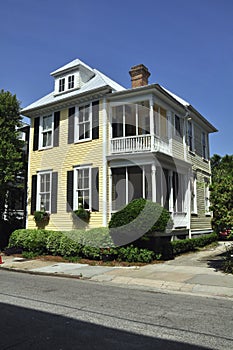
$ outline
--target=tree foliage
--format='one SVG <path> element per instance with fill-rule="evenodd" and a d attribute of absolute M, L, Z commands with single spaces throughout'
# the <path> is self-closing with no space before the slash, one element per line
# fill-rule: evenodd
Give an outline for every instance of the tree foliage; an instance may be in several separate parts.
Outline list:
<path fill-rule="evenodd" d="M 0 93 L 0 218 L 1 220 L 4 209 L 5 198 L 8 188 L 17 182 L 17 175 L 19 175 L 19 172 L 22 167 L 22 147 L 23 145 L 21 140 L 19 140 L 17 129 L 20 125 L 21 118 L 20 115 L 20 104 L 15 95 L 13 95 L 7 91 L 1 90 Z"/>
<path fill-rule="evenodd" d="M 233 226 L 233 155 L 226 155 L 222 157 L 216 154 L 211 158 L 212 178 L 212 184 L 210 188 L 211 192 L 210 196 L 211 206 L 211 210 L 213 210 L 213 220 L 212 222 L 214 230 L 220 230 L 226 227 Z"/>

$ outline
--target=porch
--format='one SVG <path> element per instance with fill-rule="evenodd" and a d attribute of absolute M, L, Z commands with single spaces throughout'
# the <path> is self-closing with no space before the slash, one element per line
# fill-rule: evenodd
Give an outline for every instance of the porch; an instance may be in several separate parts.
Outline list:
<path fill-rule="evenodd" d="M 112 138 L 110 141 L 110 153 L 113 154 L 129 153 L 142 152 L 159 152 L 164 153 L 171 156 L 171 148 L 168 140 L 163 140 L 155 135 L 150 135 L 146 134 L 144 135 L 131 136 Z"/>

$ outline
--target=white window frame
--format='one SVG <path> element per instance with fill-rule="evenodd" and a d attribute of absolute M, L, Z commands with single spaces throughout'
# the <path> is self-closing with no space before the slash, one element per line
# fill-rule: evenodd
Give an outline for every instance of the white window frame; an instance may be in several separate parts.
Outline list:
<path fill-rule="evenodd" d="M 188 141 L 189 151 L 193 153 L 195 153 L 194 135 L 194 126 L 192 121 L 188 120 L 188 124 L 187 133 Z M 191 137 L 191 146 L 190 143 L 190 135 Z M 188 127 L 191 126 L 191 128 Z M 190 133 L 191 130 L 191 135 Z"/>
<path fill-rule="evenodd" d="M 210 184 L 210 180 L 208 178 L 204 178 L 204 203 L 205 211 L 205 215 L 210 215 L 210 201 L 209 196 L 210 198 L 210 192 L 209 188 Z"/>
<path fill-rule="evenodd" d="M 74 74 L 70 75 L 69 75 L 67 80 L 68 86 L 68 90 L 75 88 L 74 87 L 74 82 L 75 78 Z M 72 85 L 71 87 L 69 86 Z"/>
<path fill-rule="evenodd" d="M 139 131 L 140 127 L 143 131 L 143 127 L 140 126 L 139 117 L 140 110 L 139 109 L 140 106 L 143 107 L 143 103 L 148 102 L 149 105 L 149 100 L 147 99 L 143 100 L 138 100 L 134 102 L 129 103 L 125 103 L 113 105 L 111 107 L 111 113 L 110 111 L 111 119 L 111 138 L 113 138 L 112 135 L 113 135 L 112 131 L 113 117 L 113 108 L 120 107 L 122 107 L 122 115 L 123 131 L 123 135 L 115 138 L 130 137 L 130 136 L 126 136 L 126 110 L 127 106 L 135 106 L 134 124 L 133 124 L 135 127 L 135 135 L 132 136 L 133 137 L 145 135 L 150 135 L 150 131 L 148 127 L 149 133 L 141 134 L 139 134 Z M 150 107 L 148 107 L 148 111 L 149 123 L 150 121 Z M 146 129 L 144 128 L 144 130 L 148 130 Z"/>
<path fill-rule="evenodd" d="M 176 175 L 174 175 L 175 173 L 179 176 L 177 177 L 178 181 L 176 184 L 177 187 L 178 185 L 178 190 L 175 201 L 174 200 L 173 207 L 173 212 L 176 213 L 184 213 L 186 212 L 185 207 L 186 196 L 185 179 L 185 175 L 181 173 L 179 173 L 173 172 L 173 177 Z M 180 205 L 181 203 L 181 211 L 178 210 L 178 200 L 181 200 Z M 172 183 L 173 191 L 174 194 L 175 189 Z"/>
<path fill-rule="evenodd" d="M 89 141 L 92 140 L 92 102 L 84 104 L 75 107 L 75 141 L 76 143 Z M 79 114 L 80 108 L 85 107 L 85 106 L 89 106 L 89 121 L 88 121 L 90 124 L 90 136 L 91 137 L 87 138 L 80 139 L 79 130 L 79 124 L 80 126 L 79 119 Z"/>
<path fill-rule="evenodd" d="M 197 173 L 193 173 L 190 180 L 193 181 L 193 191 L 192 193 L 192 189 L 191 187 L 190 194 L 190 202 L 191 210 L 191 214 L 197 214 Z M 193 209 L 192 206 L 192 195 L 193 197 Z"/>
<path fill-rule="evenodd" d="M 54 113 L 50 113 L 52 114 L 45 115 L 40 117 L 39 135 L 39 149 L 45 149 L 52 148 L 53 146 L 54 128 Z M 52 118 L 52 125 L 51 129 L 43 130 L 43 120 L 45 117 L 49 117 L 50 115 Z M 43 134 L 50 132 L 51 132 L 51 145 L 45 146 L 43 146 Z"/>
<path fill-rule="evenodd" d="M 52 171 L 39 171 L 37 175 L 37 197 L 36 206 L 36 210 L 42 210 L 45 208 L 42 208 L 41 203 L 41 198 L 42 194 L 49 193 L 49 208 L 45 211 L 51 212 L 51 201 L 52 183 Z M 41 192 L 41 177 L 44 175 L 49 175 L 50 177 L 50 189 L 49 191 Z"/>
<path fill-rule="evenodd" d="M 74 210 L 77 210 L 79 208 L 79 204 L 78 191 L 79 191 L 78 184 L 78 177 L 79 171 L 81 171 L 85 169 L 88 169 L 89 173 L 89 189 L 88 187 L 89 193 L 89 208 L 86 209 L 90 211 L 92 210 L 92 196 L 91 179 L 91 175 L 92 175 L 90 166 L 79 166 L 74 168 L 74 177 L 73 196 L 73 206 Z M 82 190 L 84 189 L 83 187 Z"/>
<path fill-rule="evenodd" d="M 66 87 L 66 81 L 64 77 L 60 78 L 59 77 L 58 86 L 58 92 L 61 93 L 65 91 Z M 63 87 L 63 89 L 60 88 Z"/>

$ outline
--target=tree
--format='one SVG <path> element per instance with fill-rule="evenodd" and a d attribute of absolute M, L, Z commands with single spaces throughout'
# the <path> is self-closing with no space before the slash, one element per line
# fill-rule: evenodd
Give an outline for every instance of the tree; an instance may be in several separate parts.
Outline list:
<path fill-rule="evenodd" d="M 220 156 L 216 154 L 211 158 L 212 178 L 212 184 L 210 188 L 211 192 L 210 196 L 211 206 L 211 210 L 213 210 L 213 216 L 212 225 L 214 230 L 218 231 L 226 227 L 233 227 L 233 155 L 225 155 L 224 157 L 220 157 Z"/>
<path fill-rule="evenodd" d="M 22 152 L 23 142 L 19 139 L 17 129 L 20 125 L 21 119 L 20 112 L 20 104 L 15 95 L 13 95 L 7 91 L 1 90 L 0 93 L 0 220 L 4 219 L 3 218 L 3 214 L 5 210 L 5 202 L 7 193 L 10 188 L 17 183 L 17 177 L 19 174 L 23 164 L 22 161 Z"/>

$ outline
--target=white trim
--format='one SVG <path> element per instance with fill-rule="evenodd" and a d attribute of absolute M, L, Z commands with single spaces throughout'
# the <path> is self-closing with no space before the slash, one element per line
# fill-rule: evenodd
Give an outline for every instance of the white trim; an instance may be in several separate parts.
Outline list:
<path fill-rule="evenodd" d="M 102 123 L 103 131 L 103 139 L 102 158 L 103 156 L 102 165 L 102 169 L 103 173 L 102 178 L 103 179 L 102 186 L 103 204 L 103 219 L 102 223 L 104 227 L 107 226 L 107 157 L 106 159 L 107 153 L 107 119 L 106 102 L 106 98 L 104 98 L 103 101 L 103 119 Z"/>
<path fill-rule="evenodd" d="M 152 201 L 155 202 L 156 202 L 156 167 L 155 163 L 152 163 L 151 169 L 152 171 Z"/>
<path fill-rule="evenodd" d="M 53 147 L 54 129 L 54 113 L 49 113 L 49 114 L 41 116 L 40 115 L 39 132 L 39 145 L 38 149 L 41 150 L 48 149 Z M 52 128 L 45 131 L 43 129 L 43 118 L 51 116 L 52 118 Z M 50 132 L 51 129 L 51 140 L 51 145 L 47 146 L 43 146 L 43 134 L 47 132 Z"/>
<path fill-rule="evenodd" d="M 196 216 L 197 212 L 197 172 L 193 172 L 193 174 L 191 176 L 190 180 L 191 182 L 193 177 L 193 192 L 194 196 L 193 201 L 194 199 L 193 205 L 193 209 L 192 211 L 192 206 L 191 206 L 190 210 L 191 208 L 191 214 L 195 214 Z M 191 196 L 192 196 L 191 187 L 190 189 L 190 198 Z M 190 203 L 192 204 L 191 199 L 191 197 L 190 199 Z"/>
<path fill-rule="evenodd" d="M 92 194 L 91 187 L 91 175 L 92 175 L 91 171 L 91 167 L 89 166 L 85 166 L 79 165 L 81 166 L 74 167 L 74 177 L 73 194 L 73 206 L 74 210 L 77 210 L 79 207 L 79 201 L 77 193 L 78 189 L 78 173 L 80 170 L 87 169 L 89 170 L 89 206 L 88 210 L 91 210 L 92 208 L 92 203 L 91 192 Z"/>
<path fill-rule="evenodd" d="M 51 211 L 51 201 L 52 183 L 52 171 L 50 170 L 45 170 L 43 171 L 38 171 L 37 176 L 37 191 L 36 206 L 36 210 L 42 210 L 41 205 L 41 195 L 40 197 L 41 191 L 41 175 L 44 175 L 49 174 L 50 176 L 50 188 L 49 195 L 50 193 L 49 204 L 49 210 L 46 211 L 52 212 Z"/>
<path fill-rule="evenodd" d="M 90 141 L 92 140 L 92 100 L 91 102 L 85 103 L 80 104 L 75 106 L 75 110 L 74 125 L 74 143 L 80 143 Z M 79 120 L 79 116 L 80 108 L 88 106 L 89 108 L 89 120 L 88 122 L 82 124 L 85 124 L 89 122 L 89 133 L 90 137 L 81 139 L 79 137 L 79 124 L 80 126 Z"/>

